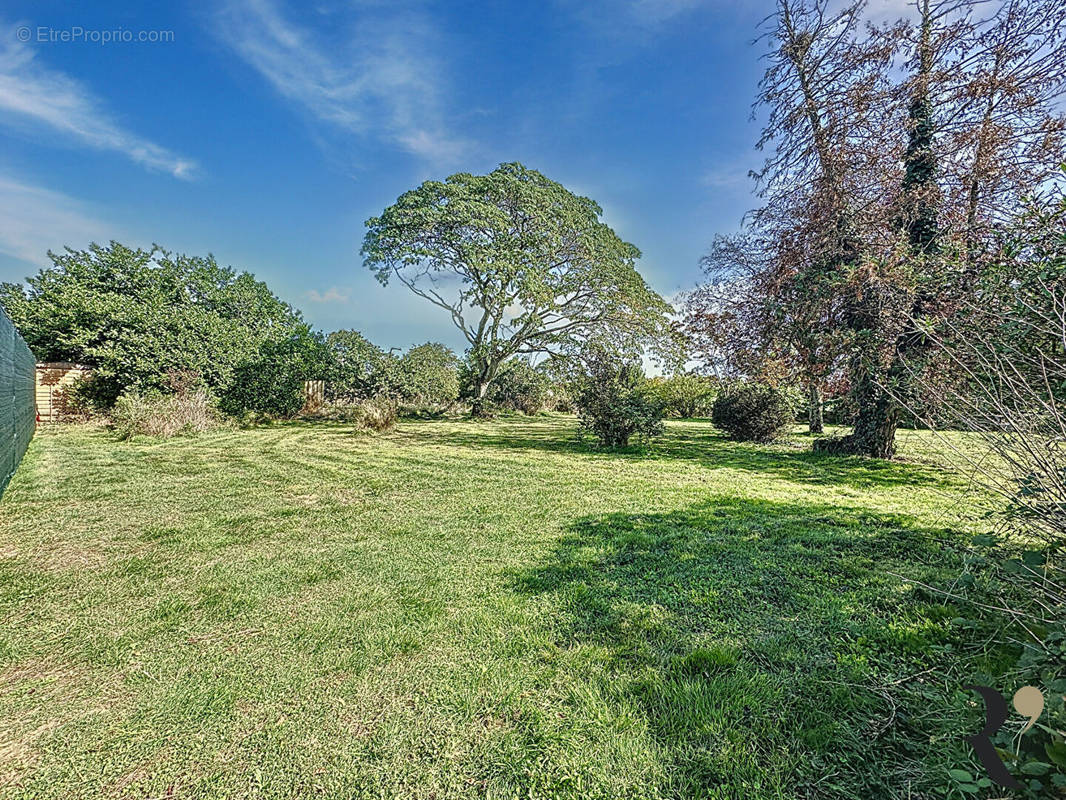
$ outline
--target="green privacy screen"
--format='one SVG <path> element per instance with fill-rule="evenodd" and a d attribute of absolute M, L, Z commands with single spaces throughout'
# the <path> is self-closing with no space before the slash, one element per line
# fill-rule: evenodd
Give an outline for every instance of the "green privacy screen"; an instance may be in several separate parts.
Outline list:
<path fill-rule="evenodd" d="M 5 313 L 0 308 L 0 497 L 6 488 L 34 433 L 36 416 L 35 407 L 35 358 Z"/>

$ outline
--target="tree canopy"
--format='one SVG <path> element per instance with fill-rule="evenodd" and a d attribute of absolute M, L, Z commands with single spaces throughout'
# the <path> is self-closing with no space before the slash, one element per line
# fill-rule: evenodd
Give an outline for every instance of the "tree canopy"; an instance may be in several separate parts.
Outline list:
<path fill-rule="evenodd" d="M 564 352 L 592 340 L 606 342 L 621 351 L 637 352 L 647 347 L 666 353 L 671 332 L 669 304 L 649 287 L 634 267 L 640 250 L 620 238 L 601 218 L 602 210 L 593 200 L 573 194 L 558 183 L 518 163 L 505 163 L 487 175 L 455 174 L 443 181 L 428 181 L 406 193 L 380 215 L 369 220 L 362 250 L 366 265 L 384 285 L 394 277 L 416 294 L 447 312 L 466 339 L 475 370 L 478 398 L 483 397 L 503 362 L 516 354 Z"/>
<path fill-rule="evenodd" d="M 307 327 L 296 310 L 276 297 L 267 286 L 249 273 L 220 266 L 213 257 L 175 255 L 156 246 L 150 250 L 132 249 L 114 241 L 107 246 L 93 244 L 86 250 L 49 253 L 54 265 L 27 279 L 26 284 L 0 284 L 0 300 L 38 359 L 45 361 L 67 361 L 92 365 L 96 371 L 94 383 L 100 401 L 107 405 L 125 390 L 165 389 L 170 372 L 194 372 L 211 388 L 220 393 L 230 384 L 235 367 L 256 357 L 265 341 L 284 340 Z"/>
<path fill-rule="evenodd" d="M 812 430 L 820 429 L 821 392 L 847 388 L 854 414 L 851 434 L 815 441 L 815 448 L 891 458 L 902 410 L 926 401 L 913 391 L 908 373 L 928 350 L 925 326 L 972 298 L 999 231 L 1025 195 L 1053 183 L 1066 150 L 1066 119 L 1060 104 L 1066 88 L 1066 4 L 1007 2 L 987 5 L 969 0 L 919 0 L 906 18 L 889 24 L 869 25 L 863 0 L 779 0 L 763 24 L 768 64 L 755 101 L 765 120 L 758 147 L 769 152 L 763 169 L 755 174 L 763 206 L 748 214 L 742 235 L 718 238 L 704 265 L 711 281 L 690 296 L 686 329 L 708 368 L 763 378 L 779 374 L 808 386 Z"/>

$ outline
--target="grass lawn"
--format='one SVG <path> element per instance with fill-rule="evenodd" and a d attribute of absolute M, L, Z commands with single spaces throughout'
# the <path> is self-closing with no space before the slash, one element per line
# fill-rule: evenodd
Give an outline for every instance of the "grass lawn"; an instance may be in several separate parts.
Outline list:
<path fill-rule="evenodd" d="M 576 441 L 572 417 L 405 423 L 386 435 L 357 435 L 341 424 L 291 424 L 167 441 L 116 442 L 105 430 L 75 427 L 39 433 L 0 506 L 0 797 L 137 797 L 655 798 L 947 797 L 947 768 L 972 768 L 961 736 L 976 729 L 980 713 L 957 688 L 996 666 L 962 647 L 943 598 L 902 582 L 891 573 L 944 585 L 962 570 L 954 549 L 974 511 L 960 495 L 963 479 L 932 464 L 924 435 L 902 432 L 902 462 L 869 462 L 810 454 L 804 436 L 771 447 L 730 443 L 705 422 L 673 422 L 664 441 L 645 449 L 602 453 Z"/>

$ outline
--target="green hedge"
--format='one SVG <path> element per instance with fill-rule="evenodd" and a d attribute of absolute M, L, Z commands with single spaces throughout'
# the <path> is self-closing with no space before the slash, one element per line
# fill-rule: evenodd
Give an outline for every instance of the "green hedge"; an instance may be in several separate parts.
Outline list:
<path fill-rule="evenodd" d="M 6 314 L 0 308 L 0 497 L 13 475 L 34 433 L 36 421 L 35 394 L 35 358 Z"/>

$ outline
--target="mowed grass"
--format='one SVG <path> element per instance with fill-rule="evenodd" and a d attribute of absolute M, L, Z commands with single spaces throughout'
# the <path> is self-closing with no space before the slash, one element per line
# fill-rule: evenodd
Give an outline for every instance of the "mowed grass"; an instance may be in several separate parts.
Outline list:
<path fill-rule="evenodd" d="M 6 797 L 158 797 L 651 798 L 920 797 L 953 767 L 966 767 L 961 724 L 978 718 L 957 687 L 972 680 L 976 655 L 964 652 L 943 599 L 895 576 L 946 585 L 963 569 L 953 551 L 974 515 L 960 477 L 933 464 L 927 435 L 902 432 L 904 461 L 885 463 L 813 455 L 804 436 L 771 447 L 731 443 L 704 422 L 671 422 L 665 440 L 646 448 L 604 453 L 578 441 L 572 417 L 408 423 L 384 435 L 356 434 L 341 424 L 291 424 L 166 441 L 116 442 L 105 430 L 75 427 L 39 433 L 0 507 L 0 795 Z"/>

